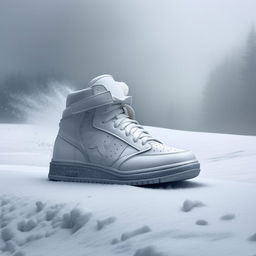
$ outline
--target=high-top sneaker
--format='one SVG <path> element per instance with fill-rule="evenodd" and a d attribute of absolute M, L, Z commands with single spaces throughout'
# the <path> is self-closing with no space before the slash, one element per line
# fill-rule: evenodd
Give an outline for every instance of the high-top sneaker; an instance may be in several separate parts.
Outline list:
<path fill-rule="evenodd" d="M 52 180 L 109 183 L 139 185 L 158 183 L 189 179 L 197 176 L 200 171 L 198 162 L 195 157 L 191 152 L 167 146 L 151 136 L 138 122 L 134 120 L 134 111 L 131 105 L 131 96 L 128 96 L 128 87 L 125 83 L 115 81 L 111 75 L 102 75 L 92 80 L 89 84 L 88 88 L 69 94 L 66 103 L 66 108 L 63 113 L 58 134 L 55 142 L 52 160 L 50 164 L 49 179 Z"/>

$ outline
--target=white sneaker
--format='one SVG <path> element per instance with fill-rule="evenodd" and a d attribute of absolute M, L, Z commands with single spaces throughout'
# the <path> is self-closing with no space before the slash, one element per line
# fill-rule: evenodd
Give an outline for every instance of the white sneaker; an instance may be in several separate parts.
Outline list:
<path fill-rule="evenodd" d="M 108 183 L 139 185 L 159 183 L 189 179 L 197 176 L 200 171 L 200 164 L 191 152 L 167 146 L 155 139 L 140 125 L 134 119 L 134 111 L 131 105 L 131 96 L 128 96 L 128 87 L 125 83 L 115 81 L 111 75 L 102 75 L 92 80 L 89 84 L 88 88 L 69 94 L 67 98 L 66 107 L 63 113 L 58 134 L 55 142 L 52 160 L 50 164 L 49 179 L 54 180 Z"/>

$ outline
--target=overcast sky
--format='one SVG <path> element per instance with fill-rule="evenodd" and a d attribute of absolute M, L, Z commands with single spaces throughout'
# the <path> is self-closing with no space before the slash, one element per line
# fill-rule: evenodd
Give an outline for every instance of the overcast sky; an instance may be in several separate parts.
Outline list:
<path fill-rule="evenodd" d="M 105 0 L 78 1 L 60 0 L 1 0 L 0 5 L 0 78 L 12 73 L 22 73 L 29 74 L 49 72 L 58 72 L 63 73 L 81 86 L 94 76 L 104 73 L 110 73 L 120 80 L 126 81 L 131 88 L 131 92 L 137 96 L 134 100 L 136 106 L 144 111 L 138 111 L 139 116 L 146 115 L 146 123 L 159 124 L 167 127 L 171 121 L 164 119 L 170 108 L 176 108 L 180 110 L 183 116 L 187 114 L 186 122 L 193 122 L 193 111 L 198 107 L 202 97 L 202 93 L 209 73 L 222 58 L 243 45 L 250 26 L 256 23 L 256 1 L 250 0 L 178 0 L 174 1 L 166 0 L 146 0 L 142 1 L 132 0 Z M 158 110 L 163 115 L 156 115 Z"/>

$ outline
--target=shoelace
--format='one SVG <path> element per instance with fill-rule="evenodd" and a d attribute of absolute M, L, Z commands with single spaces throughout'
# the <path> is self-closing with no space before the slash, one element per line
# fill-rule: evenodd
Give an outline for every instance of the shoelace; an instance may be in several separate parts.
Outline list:
<path fill-rule="evenodd" d="M 142 145 L 144 145 L 150 141 L 156 141 L 144 128 L 144 127 L 139 124 L 136 120 L 130 119 L 128 115 L 125 113 L 123 104 L 118 103 L 120 104 L 115 104 L 108 107 L 108 109 L 105 113 L 107 117 L 102 121 L 105 123 L 114 120 L 114 127 L 117 128 L 119 127 L 120 130 L 125 130 L 126 137 L 127 136 L 132 135 L 133 137 L 133 141 L 136 143 L 140 138 L 141 140 Z"/>

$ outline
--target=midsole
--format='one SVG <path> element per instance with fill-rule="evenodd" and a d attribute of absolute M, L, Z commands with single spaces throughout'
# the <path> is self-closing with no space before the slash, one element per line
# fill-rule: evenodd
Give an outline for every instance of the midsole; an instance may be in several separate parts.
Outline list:
<path fill-rule="evenodd" d="M 151 168 L 138 170 L 128 171 L 123 171 L 97 166 L 90 164 L 85 164 L 65 162 L 58 162 L 52 161 L 50 164 L 50 169 L 49 176 L 60 176 L 75 177 L 88 178 L 109 179 L 107 178 L 116 179 L 114 178 L 123 179 L 150 178 L 160 177 L 168 175 L 177 174 L 177 173 L 193 169 L 200 169 L 200 164 L 196 161 L 185 162 L 177 164 L 162 166 L 155 168 Z"/>

